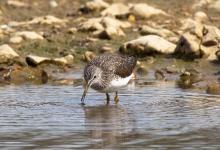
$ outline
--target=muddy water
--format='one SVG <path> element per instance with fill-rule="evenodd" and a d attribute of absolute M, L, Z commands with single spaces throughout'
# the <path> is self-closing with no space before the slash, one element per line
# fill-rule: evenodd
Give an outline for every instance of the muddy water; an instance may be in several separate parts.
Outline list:
<path fill-rule="evenodd" d="M 85 106 L 80 106 L 80 99 L 82 91 L 82 86 L 64 86 L 42 85 L 5 86 L 0 88 L 0 148 L 9 150 L 26 149 L 84 149 L 136 149 L 140 148 L 165 149 L 188 149 L 186 148 L 199 149 L 202 147 L 206 149 L 220 149 L 220 96 L 212 95 L 184 90 L 177 88 L 173 82 L 156 82 L 147 78 L 137 79 L 135 84 L 133 83 L 127 88 L 120 92 L 120 101 L 118 105 L 113 104 L 105 105 L 105 95 L 96 92 L 91 90 L 87 96 Z"/>

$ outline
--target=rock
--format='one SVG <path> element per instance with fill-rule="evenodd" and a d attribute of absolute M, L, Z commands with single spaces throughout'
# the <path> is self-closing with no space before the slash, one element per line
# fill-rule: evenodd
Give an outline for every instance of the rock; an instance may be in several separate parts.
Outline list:
<path fill-rule="evenodd" d="M 73 85 L 74 84 L 74 80 L 72 79 L 57 79 L 53 80 L 53 83 L 56 85 Z"/>
<path fill-rule="evenodd" d="M 44 70 L 42 70 L 41 75 L 41 80 L 42 84 L 46 84 L 47 83 L 49 78 L 48 73 Z"/>
<path fill-rule="evenodd" d="M 73 63 L 74 57 L 74 56 L 69 54 L 69 55 L 59 58 L 54 58 L 42 57 L 33 55 L 29 55 L 26 57 L 26 61 L 28 65 L 35 67 L 38 65 L 39 65 L 43 63 L 50 63 L 58 65 L 69 65 Z"/>
<path fill-rule="evenodd" d="M 131 13 L 135 15 L 137 17 L 145 18 L 149 18 L 155 16 L 161 15 L 168 16 L 164 11 L 153 7 L 148 5 L 149 4 L 143 3 L 137 3 L 139 4 L 134 4 L 131 8 Z"/>
<path fill-rule="evenodd" d="M 85 22 L 80 24 L 79 26 L 79 30 L 84 31 L 103 31 L 104 29 L 103 24 L 102 26 L 101 21 L 102 19 L 100 18 L 92 18 L 90 19 Z"/>
<path fill-rule="evenodd" d="M 164 80 L 165 78 L 164 72 L 161 70 L 156 70 L 154 74 L 156 80 Z"/>
<path fill-rule="evenodd" d="M 116 29 L 119 28 L 130 28 L 131 26 L 131 24 L 129 22 L 125 21 L 121 21 L 112 17 L 103 17 L 101 21 L 101 23 L 104 27 L 109 28 L 109 27 L 116 28 Z"/>
<path fill-rule="evenodd" d="M 105 46 L 104 46 L 100 49 L 100 53 L 114 53 L 114 51 L 111 47 Z"/>
<path fill-rule="evenodd" d="M 43 36 L 42 36 L 39 34 L 35 32 L 31 31 L 20 31 L 22 32 L 17 32 L 16 31 L 15 36 L 19 36 L 25 38 L 23 39 L 32 40 L 43 40 L 44 39 Z"/>
<path fill-rule="evenodd" d="M 55 64 L 64 65 L 68 65 L 73 64 L 74 56 L 69 54 L 70 55 L 64 56 L 66 57 L 56 58 L 52 59 L 52 60 Z"/>
<path fill-rule="evenodd" d="M 101 15 L 104 16 L 115 16 L 119 17 L 121 16 L 125 16 L 130 13 L 129 9 L 130 8 L 122 3 L 114 3 L 101 12 Z"/>
<path fill-rule="evenodd" d="M 167 72 L 166 73 L 172 74 L 176 74 L 180 72 L 180 68 L 179 70 L 175 65 L 170 65 L 172 66 L 168 66 L 163 69 Z"/>
<path fill-rule="evenodd" d="M 94 52 L 90 51 L 86 51 L 84 55 L 84 58 L 83 59 L 88 62 L 89 62 L 96 57 L 96 54 Z"/>
<path fill-rule="evenodd" d="M 11 23 L 10 21 L 8 25 L 12 27 L 23 26 L 27 25 L 40 24 L 46 25 L 57 24 L 64 24 L 68 21 L 64 19 L 60 19 L 56 17 L 49 15 L 45 16 L 43 16 L 37 17 L 29 21 L 18 22 L 12 21 Z"/>
<path fill-rule="evenodd" d="M 216 50 L 216 53 L 215 53 L 218 60 L 220 61 L 220 48 L 217 52 Z"/>
<path fill-rule="evenodd" d="M 216 0 L 216 1 L 212 3 L 209 5 L 209 9 L 214 9 L 219 12 L 220 12 L 220 0 Z"/>
<path fill-rule="evenodd" d="M 208 17 L 207 14 L 201 11 L 199 11 L 195 13 L 194 16 L 194 20 L 197 22 L 202 23 L 206 23 L 204 22 L 208 21 Z"/>
<path fill-rule="evenodd" d="M 55 8 L 59 5 L 58 4 L 55 0 L 50 0 L 49 3 L 49 4 L 51 8 Z"/>
<path fill-rule="evenodd" d="M 126 22 L 120 21 L 114 18 L 110 17 L 104 17 L 100 18 L 94 18 L 90 19 L 87 21 L 81 24 L 79 30 L 84 31 L 93 31 L 94 35 L 98 36 L 100 38 L 107 39 L 111 39 L 115 36 L 125 36 L 125 34 L 122 29 L 123 28 L 127 28 L 131 27 L 131 24 L 128 22 Z"/>
<path fill-rule="evenodd" d="M 166 29 L 158 29 L 150 27 L 150 26 L 145 25 L 140 28 L 140 33 L 143 35 L 147 35 L 151 34 L 158 35 L 165 38 L 167 37 L 171 37 L 176 35 L 171 31 Z"/>
<path fill-rule="evenodd" d="M 134 40 L 127 42 L 120 47 L 120 52 L 124 53 L 139 54 L 149 54 L 154 53 L 167 54 L 171 54 L 174 52 L 176 45 L 170 42 L 159 36 L 155 35 L 146 35 L 148 36 L 143 36 L 135 40 Z"/>
<path fill-rule="evenodd" d="M 14 0 L 8 0 L 7 3 L 7 5 L 20 8 L 26 8 L 30 7 L 28 4 L 20 1 Z"/>
<path fill-rule="evenodd" d="M 1 45 L 0 48 L 0 63 L 7 63 L 14 60 L 18 58 L 19 56 L 9 45 L 5 44 L 3 45 Z"/>
<path fill-rule="evenodd" d="M 195 57 L 200 58 L 202 54 L 201 53 L 200 49 L 201 39 L 196 36 L 191 34 L 188 32 L 184 34 L 180 37 L 180 38 L 176 48 L 175 50 L 175 54 L 176 54 L 182 57 L 182 56 L 185 57 L 189 57 L 190 59 L 195 58 Z"/>
<path fill-rule="evenodd" d="M 175 53 L 178 54 L 178 53 L 182 56 L 186 58 L 188 58 L 187 57 L 191 59 L 196 58 L 200 58 L 205 57 L 209 60 L 216 60 L 216 56 L 215 54 L 218 49 L 219 51 L 218 44 L 220 41 L 220 31 L 217 27 L 205 25 L 202 25 L 198 23 L 196 26 L 181 36 L 176 48 Z"/>
<path fill-rule="evenodd" d="M 220 43 L 220 31 L 217 27 L 213 26 L 211 26 L 205 25 L 203 31 L 203 36 L 202 43 L 203 45 L 208 47 L 213 46 L 219 45 L 217 44 Z"/>
<path fill-rule="evenodd" d="M 148 74 L 148 70 L 146 66 L 145 65 L 141 65 L 137 67 L 136 72 L 141 75 L 145 75 Z"/>
<path fill-rule="evenodd" d="M 26 58 L 26 60 L 27 64 L 34 67 L 40 64 L 47 62 L 51 62 L 51 59 L 47 57 L 43 57 L 32 55 L 28 55 Z"/>
<path fill-rule="evenodd" d="M 110 6 L 109 5 L 107 2 L 106 2 L 102 0 L 94 0 L 87 2 L 81 9 L 81 11 L 86 12 L 98 10 L 104 9 Z"/>
<path fill-rule="evenodd" d="M 178 85 L 182 88 L 190 88 L 192 87 L 194 83 L 199 83 L 197 82 L 203 81 L 203 75 L 201 73 L 194 69 L 188 69 L 184 71 L 180 76 L 180 78 L 177 83 L 178 83 Z"/>
<path fill-rule="evenodd" d="M 133 15 L 129 15 L 128 20 L 130 22 L 136 22 L 136 17 Z"/>
<path fill-rule="evenodd" d="M 23 38 L 19 36 L 14 36 L 10 38 L 9 41 L 10 43 L 15 44 L 20 44 L 23 40 Z"/>
<path fill-rule="evenodd" d="M 73 34 L 77 32 L 77 28 L 73 27 L 71 28 L 69 28 L 68 31 L 69 34 Z"/>
<path fill-rule="evenodd" d="M 199 0 L 195 1 L 195 2 L 192 6 L 193 9 L 201 9 L 203 7 L 207 7 L 211 2 L 212 4 L 213 0 Z"/>
<path fill-rule="evenodd" d="M 11 75 L 13 68 L 11 67 L 0 67 L 0 83 L 6 83 L 4 82 L 8 83 L 9 83 L 9 82 L 11 79 Z"/>
<path fill-rule="evenodd" d="M 220 87 L 219 83 L 211 83 L 209 84 L 208 84 L 206 92 L 209 94 L 220 94 Z"/>
<path fill-rule="evenodd" d="M 191 32 L 191 33 L 196 35 L 197 36 L 201 38 L 203 35 L 203 31 L 204 25 L 200 22 L 198 22 L 190 18 L 186 19 L 184 19 L 181 21 L 182 25 L 180 28 L 180 30 L 181 30 L 183 31 L 179 34 L 187 33 L 185 32 Z"/>

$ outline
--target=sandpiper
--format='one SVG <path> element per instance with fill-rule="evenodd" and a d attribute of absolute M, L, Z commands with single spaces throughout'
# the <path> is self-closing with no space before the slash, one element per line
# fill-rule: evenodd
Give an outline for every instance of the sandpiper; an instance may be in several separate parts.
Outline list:
<path fill-rule="evenodd" d="M 118 95 L 118 90 L 123 87 L 125 87 L 132 78 L 134 74 L 133 73 L 137 61 L 135 57 L 131 56 L 115 55 L 111 54 L 113 55 L 104 55 L 98 56 L 91 61 L 85 66 L 84 73 L 84 78 L 86 82 L 85 89 L 81 99 L 81 102 L 84 106 L 84 100 L 87 92 L 89 88 L 90 87 L 95 90 L 99 92 L 106 93 L 106 96 L 107 104 L 109 103 L 110 99 L 109 93 L 115 92 L 115 95 L 114 100 L 117 104 L 119 100 Z"/>

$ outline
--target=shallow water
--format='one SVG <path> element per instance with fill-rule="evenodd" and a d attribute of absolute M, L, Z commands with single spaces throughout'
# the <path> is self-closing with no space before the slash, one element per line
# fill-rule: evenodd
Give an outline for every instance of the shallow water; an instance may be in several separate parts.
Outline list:
<path fill-rule="evenodd" d="M 220 149 L 220 96 L 194 92 L 177 88 L 173 82 L 158 82 L 144 78 L 138 80 L 127 88 L 120 92 L 120 101 L 117 106 L 112 102 L 108 107 L 105 103 L 105 95 L 90 90 L 85 100 L 86 106 L 80 106 L 80 101 L 82 90 L 82 86 L 63 86 L 41 85 L 5 86 L 0 88 L 0 148 L 9 150 L 26 149 L 84 149 L 140 149 L 144 148 L 159 149 L 197 149 L 201 148 L 208 149 Z"/>

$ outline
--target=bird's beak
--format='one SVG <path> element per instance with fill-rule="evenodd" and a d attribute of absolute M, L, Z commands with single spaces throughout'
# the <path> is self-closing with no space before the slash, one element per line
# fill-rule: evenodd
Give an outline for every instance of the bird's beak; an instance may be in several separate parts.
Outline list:
<path fill-rule="evenodd" d="M 92 82 L 92 80 L 91 80 L 87 83 L 86 83 L 84 92 L 83 93 L 81 100 L 81 104 L 84 105 L 85 105 L 84 100 L 87 92 Z"/>

